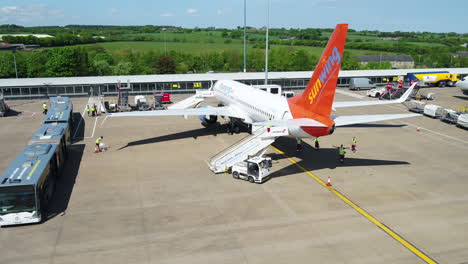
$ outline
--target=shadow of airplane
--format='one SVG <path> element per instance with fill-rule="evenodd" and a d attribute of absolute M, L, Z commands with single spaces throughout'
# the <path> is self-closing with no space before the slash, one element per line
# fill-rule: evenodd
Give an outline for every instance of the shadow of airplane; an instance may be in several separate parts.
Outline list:
<path fill-rule="evenodd" d="M 336 148 L 320 148 L 318 151 L 313 147 L 303 141 L 302 143 L 303 147 L 303 151 L 299 152 L 296 151 L 296 143 L 294 139 L 290 138 L 278 138 L 272 145 L 284 152 L 286 156 L 302 159 L 296 163 L 308 171 L 312 171 L 326 168 L 333 169 L 340 167 L 372 166 L 404 165 L 411 164 L 405 161 L 380 160 L 376 159 L 366 159 L 346 157 L 343 164 L 338 161 L 338 152 Z M 291 164 L 286 167 L 272 173 L 271 178 L 286 176 L 303 172 L 303 171 L 294 164 Z M 267 155 L 274 160 L 280 160 L 286 158 L 284 155 L 276 153 Z"/>
<path fill-rule="evenodd" d="M 464 100 L 468 100 L 468 96 L 453 96 L 453 97 Z"/>
<path fill-rule="evenodd" d="M 216 136 L 219 134 L 227 134 L 227 125 L 223 124 L 215 123 L 217 124 L 210 125 L 205 127 L 171 134 L 150 138 L 134 141 L 128 143 L 124 146 L 118 149 L 119 150 L 126 149 L 124 148 L 148 144 L 157 143 L 167 141 L 191 138 L 197 139 L 198 137 L 207 136 L 212 136 L 212 135 Z M 241 132 L 246 132 L 246 130 L 241 127 Z"/>

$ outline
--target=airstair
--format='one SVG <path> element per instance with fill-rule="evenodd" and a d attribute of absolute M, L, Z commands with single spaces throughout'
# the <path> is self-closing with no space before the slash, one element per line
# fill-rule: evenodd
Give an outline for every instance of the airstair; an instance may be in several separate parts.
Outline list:
<path fill-rule="evenodd" d="M 167 107 L 167 109 L 186 109 L 191 108 L 197 105 L 203 101 L 205 97 L 213 97 L 214 95 L 213 91 L 209 90 L 196 90 L 196 94 L 181 101 L 171 105 L 172 106 Z"/>
<path fill-rule="evenodd" d="M 237 163 L 246 160 L 249 156 L 253 156 L 262 152 L 280 136 L 287 136 L 289 133 L 287 128 L 279 127 L 275 127 L 268 129 L 266 127 L 262 127 L 253 133 L 254 134 L 248 136 L 212 157 L 208 163 L 211 170 L 215 173 L 221 173 L 226 171 Z"/>

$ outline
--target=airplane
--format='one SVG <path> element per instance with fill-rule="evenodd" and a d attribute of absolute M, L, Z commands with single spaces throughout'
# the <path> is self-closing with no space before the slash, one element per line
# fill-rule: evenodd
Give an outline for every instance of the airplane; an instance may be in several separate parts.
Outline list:
<path fill-rule="evenodd" d="M 286 128 L 288 132 L 285 136 L 299 138 L 313 138 L 331 135 L 337 127 L 348 125 L 420 116 L 416 114 L 355 115 L 349 116 L 333 116 L 332 112 L 338 108 L 403 103 L 412 92 L 417 83 L 413 84 L 398 100 L 376 101 L 358 101 L 334 102 L 335 92 L 348 28 L 348 24 L 338 24 L 335 29 L 316 67 L 310 80 L 302 94 L 288 98 L 269 93 L 245 84 L 231 80 L 218 80 L 212 88 L 212 96 L 216 97 L 220 103 L 219 107 L 209 107 L 185 109 L 175 109 L 138 112 L 132 112 L 108 114 L 112 117 L 161 116 L 186 116 L 193 115 L 202 116 L 202 121 L 209 124 L 217 123 L 217 116 L 223 116 L 229 118 L 229 126 L 231 131 L 239 132 L 238 123 L 247 124 L 250 128 L 267 127 L 277 127 Z"/>
<path fill-rule="evenodd" d="M 456 87 L 460 88 L 464 95 L 468 95 L 468 77 L 465 77 L 464 79 L 457 82 L 456 83 Z"/>

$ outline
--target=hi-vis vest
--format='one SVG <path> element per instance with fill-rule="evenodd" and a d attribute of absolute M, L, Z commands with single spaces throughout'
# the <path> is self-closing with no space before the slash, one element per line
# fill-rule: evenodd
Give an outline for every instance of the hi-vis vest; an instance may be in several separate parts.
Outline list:
<path fill-rule="evenodd" d="M 344 148 L 340 147 L 338 151 L 339 153 L 339 155 L 344 155 L 345 153 Z"/>
<path fill-rule="evenodd" d="M 315 137 L 314 142 L 319 142 L 319 140 L 320 139 L 316 138 Z"/>
<path fill-rule="evenodd" d="M 95 141 L 96 143 L 97 144 L 99 145 L 101 141 L 101 139 L 99 138 Z"/>
<path fill-rule="evenodd" d="M 47 109 L 47 105 L 46 104 L 42 104 L 44 105 L 42 106 L 45 111 Z"/>
<path fill-rule="evenodd" d="M 357 141 L 357 140 L 353 138 L 352 140 L 352 144 L 355 145 L 356 145 Z"/>

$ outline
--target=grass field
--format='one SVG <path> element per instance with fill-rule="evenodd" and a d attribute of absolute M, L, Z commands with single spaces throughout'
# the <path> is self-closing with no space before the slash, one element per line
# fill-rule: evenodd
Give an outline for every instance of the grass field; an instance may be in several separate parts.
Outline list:
<path fill-rule="evenodd" d="M 231 43 L 227 44 L 221 43 L 201 43 L 167 42 L 167 51 L 173 50 L 186 53 L 195 54 L 199 54 L 212 51 L 220 52 L 226 50 L 233 50 L 242 53 L 243 51 L 243 43 Z M 98 45 L 110 52 L 114 52 L 121 49 L 128 48 L 138 51 L 148 51 L 152 50 L 156 52 L 164 52 L 164 42 L 152 42 L 147 41 L 143 42 L 107 42 L 96 44 L 90 44 L 85 46 L 94 45 Z M 301 49 L 306 50 L 309 54 L 319 57 L 324 49 L 320 47 L 294 46 L 272 45 L 271 49 L 277 48 L 282 46 L 293 49 Z M 363 50 L 345 49 L 352 55 L 367 55 L 388 54 L 392 54 L 394 53 Z M 252 45 L 248 45 L 247 47 L 248 51 L 253 49 Z"/>

